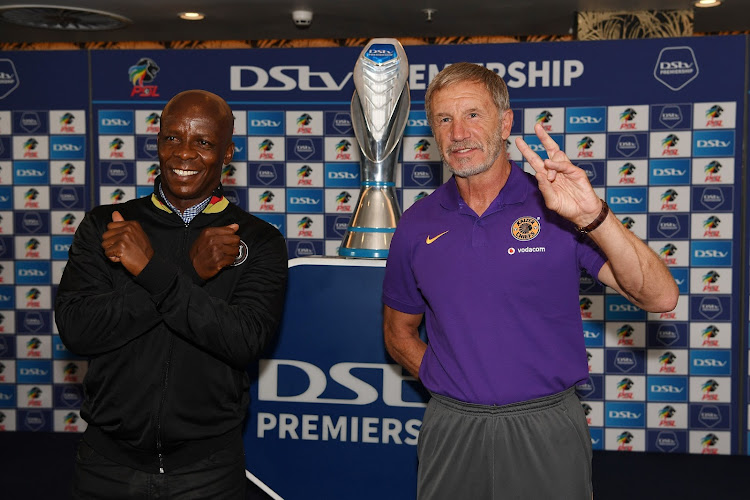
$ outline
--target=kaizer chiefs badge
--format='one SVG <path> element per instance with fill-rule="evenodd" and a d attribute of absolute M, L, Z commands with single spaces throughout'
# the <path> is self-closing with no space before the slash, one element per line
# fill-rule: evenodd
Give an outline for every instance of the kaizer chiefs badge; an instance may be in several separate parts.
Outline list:
<path fill-rule="evenodd" d="M 533 239 L 540 233 L 540 224 L 538 218 L 527 216 L 516 219 L 511 227 L 511 234 L 516 240 L 523 241 L 528 241 Z"/>
<path fill-rule="evenodd" d="M 245 262 L 247 258 L 248 254 L 248 247 L 244 241 L 240 240 L 239 252 L 233 263 L 230 265 L 234 266 L 238 266 Z"/>

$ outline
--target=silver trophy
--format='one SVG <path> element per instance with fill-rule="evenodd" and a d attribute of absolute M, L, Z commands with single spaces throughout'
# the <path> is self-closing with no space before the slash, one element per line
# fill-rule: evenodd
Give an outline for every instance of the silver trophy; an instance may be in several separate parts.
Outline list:
<path fill-rule="evenodd" d="M 410 108 L 410 98 L 408 84 L 408 62 L 402 45 L 397 39 L 379 38 L 371 40 L 361 53 L 355 65 L 353 76 L 355 88 L 351 103 L 351 114 L 353 129 L 361 150 L 360 171 L 361 184 L 358 202 L 339 250 L 339 256 L 366 258 L 386 258 L 392 237 L 401 214 L 395 190 L 394 173 L 400 145 Z"/>

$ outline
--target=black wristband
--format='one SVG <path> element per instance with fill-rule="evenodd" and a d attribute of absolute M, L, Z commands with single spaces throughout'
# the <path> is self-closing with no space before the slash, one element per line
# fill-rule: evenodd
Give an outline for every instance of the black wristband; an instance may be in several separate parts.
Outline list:
<path fill-rule="evenodd" d="M 603 223 L 607 216 L 609 212 L 609 208 L 607 203 L 601 198 L 602 207 L 600 212 L 596 219 L 586 226 L 584 227 L 577 226 L 576 230 L 583 235 L 587 234 L 596 229 Z"/>

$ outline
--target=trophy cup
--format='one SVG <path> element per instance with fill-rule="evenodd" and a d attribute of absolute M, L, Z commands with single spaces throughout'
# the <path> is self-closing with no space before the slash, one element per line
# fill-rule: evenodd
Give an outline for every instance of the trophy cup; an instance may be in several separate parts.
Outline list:
<path fill-rule="evenodd" d="M 403 46 L 395 39 L 377 38 L 370 41 L 358 58 L 353 73 L 355 88 L 351 103 L 351 116 L 353 129 L 361 150 L 360 170 L 361 186 L 357 204 L 339 250 L 339 256 L 378 259 L 387 258 L 390 243 L 401 213 L 395 190 L 394 173 L 400 145 L 410 108 L 410 98 L 408 84 L 408 63 Z"/>

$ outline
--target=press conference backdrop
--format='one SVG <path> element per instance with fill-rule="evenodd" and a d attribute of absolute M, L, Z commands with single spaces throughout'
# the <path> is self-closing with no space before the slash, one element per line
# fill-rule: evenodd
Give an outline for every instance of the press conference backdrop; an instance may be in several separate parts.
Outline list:
<path fill-rule="evenodd" d="M 594 187 L 627 226 L 662 257 L 679 283 L 680 300 L 674 313 L 646 314 L 585 276 L 581 279 L 580 304 L 591 374 L 580 386 L 595 449 L 716 454 L 746 453 L 748 438 L 748 368 L 743 355 L 748 297 L 741 297 L 740 278 L 747 279 L 740 241 L 746 207 L 741 198 L 747 58 L 746 36 L 675 39 L 460 46 L 408 46 L 412 108 L 404 139 L 396 186 L 404 210 L 447 179 L 422 109 L 425 87 L 445 64 L 465 60 L 480 63 L 505 76 L 515 117 L 509 155 L 525 167 L 512 140 L 522 136 L 536 151 L 541 149 L 531 129 L 540 121 L 576 163 L 585 169 Z M 155 137 L 163 104 L 178 91 L 196 87 L 213 91 L 228 99 L 235 113 L 235 158 L 221 174 L 229 199 L 279 228 L 287 239 L 290 256 L 335 255 L 358 195 L 359 156 L 348 109 L 353 90 L 351 72 L 361 48 L 320 49 L 0 52 L 0 430 L 81 432 L 86 428 L 78 413 L 87 361 L 70 354 L 59 341 L 52 315 L 53 299 L 73 233 L 87 209 L 101 203 L 118 203 L 149 194 L 158 168 Z M 295 361 L 319 368 L 332 388 L 331 360 L 301 352 Z M 300 415 L 317 410 L 349 415 L 351 405 L 298 402 Z M 544 255 L 529 241 L 530 251 L 515 252 L 521 266 Z M 371 443 L 370 449 L 415 445 L 408 430 L 402 442 Z M 336 314 L 297 303 L 288 305 L 301 315 Z M 278 426 L 264 431 L 264 439 L 293 439 Z M 357 283 L 342 284 L 341 297 L 359 292 Z M 386 405 L 383 393 L 364 409 Z M 342 349 L 336 360 L 350 362 L 353 355 Z M 253 420 L 257 432 L 271 423 Z M 344 450 L 361 446 L 347 441 Z"/>

